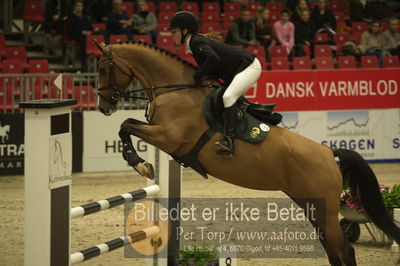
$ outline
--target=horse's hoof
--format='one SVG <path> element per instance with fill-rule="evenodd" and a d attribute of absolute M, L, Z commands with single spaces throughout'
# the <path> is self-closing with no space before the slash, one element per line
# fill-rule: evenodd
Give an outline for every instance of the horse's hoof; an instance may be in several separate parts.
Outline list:
<path fill-rule="evenodd" d="M 154 179 L 155 175 L 154 169 L 152 165 L 153 164 L 151 164 L 147 162 L 141 162 L 134 167 L 137 172 L 143 176 L 144 176 L 152 180 Z"/>

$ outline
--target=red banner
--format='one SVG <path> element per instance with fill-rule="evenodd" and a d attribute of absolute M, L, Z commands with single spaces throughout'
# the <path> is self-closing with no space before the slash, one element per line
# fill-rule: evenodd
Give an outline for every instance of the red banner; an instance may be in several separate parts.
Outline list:
<path fill-rule="evenodd" d="M 310 71 L 277 71 L 263 72 L 258 82 L 256 87 L 250 89 L 246 96 L 249 100 L 259 103 L 278 103 L 276 111 L 295 111 L 318 110 L 363 109 L 400 108 L 400 69 L 376 69 L 372 70 L 348 70 Z"/>

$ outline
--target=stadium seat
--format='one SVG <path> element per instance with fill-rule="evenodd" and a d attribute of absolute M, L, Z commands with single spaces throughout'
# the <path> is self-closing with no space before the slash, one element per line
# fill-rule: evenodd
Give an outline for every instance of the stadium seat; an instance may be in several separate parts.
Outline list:
<path fill-rule="evenodd" d="M 12 87 L 7 85 L 7 84 L 11 84 L 8 79 L 0 78 L 0 113 L 5 112 L 18 111 L 19 109 L 15 102 L 15 96 L 14 98 Z"/>
<path fill-rule="evenodd" d="M 312 66 L 310 58 L 307 56 L 303 56 L 305 57 L 294 57 L 293 60 L 293 69 L 296 70 L 308 70 L 312 69 Z"/>
<path fill-rule="evenodd" d="M 270 12 L 270 16 L 269 19 L 271 26 L 276 22 L 280 20 L 280 16 L 281 16 L 280 12 Z"/>
<path fill-rule="evenodd" d="M 128 15 L 130 17 L 132 16 L 134 12 L 133 3 L 131 2 L 125 2 L 123 3 L 124 5 L 124 10 Z"/>
<path fill-rule="evenodd" d="M 260 2 L 250 2 L 246 4 L 247 9 L 250 10 L 252 16 L 255 16 L 257 12 L 258 8 L 261 4 Z"/>
<path fill-rule="evenodd" d="M 349 33 L 338 33 L 334 35 L 334 40 L 335 44 L 344 44 L 346 42 L 350 41 L 350 37 Z"/>
<path fill-rule="evenodd" d="M 229 22 L 227 23 L 229 24 L 236 19 L 240 17 L 240 11 L 236 12 L 238 11 L 231 11 L 229 12 L 225 12 L 223 20 L 224 24 L 225 22 Z"/>
<path fill-rule="evenodd" d="M 265 57 L 257 57 L 257 58 L 260 62 L 262 69 L 263 70 L 267 70 L 267 63 Z"/>
<path fill-rule="evenodd" d="M 361 34 L 367 30 L 368 28 L 368 26 L 366 22 L 353 22 L 351 28 L 352 28 L 351 32 L 352 30 L 352 35 Z"/>
<path fill-rule="evenodd" d="M 383 59 L 383 68 L 399 68 L 400 66 L 399 60 L 399 56 L 384 56 Z"/>
<path fill-rule="evenodd" d="M 240 3 L 236 2 L 226 2 L 225 0 L 224 5 L 224 13 L 226 16 L 226 13 L 239 13 L 239 15 L 241 10 L 240 6 Z"/>
<path fill-rule="evenodd" d="M 95 32 L 101 31 L 105 31 L 106 29 L 106 25 L 103 23 L 94 23 L 96 24 L 92 24 L 93 30 Z"/>
<path fill-rule="evenodd" d="M 175 43 L 172 36 L 170 35 L 157 35 L 157 45 L 161 47 L 169 46 L 174 45 L 175 45 Z"/>
<path fill-rule="evenodd" d="M 163 23 L 158 23 L 157 26 L 157 32 L 168 32 L 170 31 L 169 27 L 169 23 L 165 23 L 165 22 Z"/>
<path fill-rule="evenodd" d="M 329 41 L 329 37 L 327 33 L 319 33 L 315 34 L 315 43 L 317 44 L 319 43 L 324 44 L 328 42 Z"/>
<path fill-rule="evenodd" d="M 169 24 L 171 20 L 171 19 L 174 14 L 173 12 L 160 12 L 158 16 L 158 23 L 165 24 Z"/>
<path fill-rule="evenodd" d="M 333 57 L 316 57 L 315 60 L 316 69 L 333 69 L 334 67 L 334 62 L 332 58 Z"/>
<path fill-rule="evenodd" d="M 271 47 L 270 52 L 270 57 L 272 58 L 276 57 L 280 58 L 283 57 L 287 57 L 287 51 L 285 47 L 277 45 L 275 45 Z"/>
<path fill-rule="evenodd" d="M 49 73 L 49 64 L 47 59 L 42 59 L 40 60 L 31 60 L 29 61 L 29 65 L 28 72 L 31 73 Z"/>
<path fill-rule="evenodd" d="M 332 57 L 332 50 L 330 46 L 328 45 L 315 45 L 314 48 L 314 56 L 315 58 L 320 57 Z"/>
<path fill-rule="evenodd" d="M 146 1 L 149 11 L 155 14 L 157 12 L 156 7 L 154 2 L 150 1 Z"/>
<path fill-rule="evenodd" d="M 94 89 L 92 86 L 74 86 L 74 89 L 73 98 L 77 100 L 78 104 L 75 107 L 75 109 L 80 109 L 81 106 L 82 108 L 83 109 L 88 110 L 92 110 L 96 109 L 96 107 Z"/>
<path fill-rule="evenodd" d="M 25 46 L 21 46 L 19 47 L 6 47 L 5 49 L 6 57 L 4 58 L 9 59 L 17 59 L 21 61 L 23 69 L 28 69 L 27 56 L 26 50 Z M 4 65 L 4 62 L 3 63 Z"/>
<path fill-rule="evenodd" d="M 209 23 L 219 23 L 221 18 L 220 13 L 216 12 L 214 12 L 208 11 L 210 12 L 203 12 L 202 17 L 201 15 L 200 21 L 202 24 Z"/>
<path fill-rule="evenodd" d="M 109 39 L 109 43 L 112 44 L 118 43 L 121 42 L 126 42 L 128 39 L 127 35 L 121 34 L 119 35 L 114 34 L 110 35 Z M 134 37 L 138 36 L 139 35 L 135 35 Z"/>
<path fill-rule="evenodd" d="M 101 52 L 96 46 L 93 40 L 95 40 L 99 42 L 104 42 L 104 36 L 102 35 L 87 35 L 86 38 L 86 55 L 93 55 L 97 57 L 100 57 L 102 53 Z"/>
<path fill-rule="evenodd" d="M 271 59 L 271 70 L 289 70 L 289 65 L 288 58 L 286 57 L 274 57 L 272 58 Z"/>
<path fill-rule="evenodd" d="M 202 5 L 202 13 L 214 12 L 219 13 L 221 12 L 220 7 L 218 2 L 203 2 Z"/>
<path fill-rule="evenodd" d="M 344 12 L 336 12 L 334 13 L 337 23 L 338 24 L 342 25 L 346 23 L 346 18 Z"/>
<path fill-rule="evenodd" d="M 334 12 L 344 12 L 344 3 L 341 1 L 332 1 L 327 3 L 327 9 L 329 9 Z"/>
<path fill-rule="evenodd" d="M 356 33 L 355 33 L 351 35 L 351 39 L 356 45 L 360 45 L 361 43 L 361 39 L 362 33 L 360 32 Z"/>
<path fill-rule="evenodd" d="M 23 20 L 35 23 L 40 23 L 44 22 L 44 18 L 43 13 L 44 13 L 43 2 L 39 1 L 25 1 L 24 5 L 24 9 Z"/>
<path fill-rule="evenodd" d="M 171 12 L 176 13 L 178 11 L 177 4 L 176 2 L 171 1 L 168 1 L 164 2 L 160 2 L 159 5 L 159 12 Z"/>
<path fill-rule="evenodd" d="M 366 69 L 373 68 L 377 68 L 379 67 L 378 60 L 377 56 L 362 56 L 361 59 L 361 68 L 368 68 Z"/>
<path fill-rule="evenodd" d="M 138 40 L 149 43 L 152 43 L 151 36 L 149 35 L 134 35 L 133 40 Z"/>
<path fill-rule="evenodd" d="M 20 59 L 16 58 L 12 59 L 9 59 L 3 60 L 2 65 L 3 70 L 2 71 L 3 74 L 21 74 L 23 73 L 23 69 L 22 62 Z"/>
<path fill-rule="evenodd" d="M 197 2 L 188 2 L 184 1 L 183 3 L 182 1 L 182 8 L 181 6 L 182 11 L 187 11 L 191 12 L 197 16 L 199 15 L 199 8 Z"/>
<path fill-rule="evenodd" d="M 338 68 L 341 69 L 352 69 L 356 68 L 356 60 L 354 56 L 339 56 L 338 59 Z"/>
<path fill-rule="evenodd" d="M 205 33 L 212 32 L 220 31 L 221 29 L 219 23 L 206 23 L 204 24 L 203 24 L 201 28 L 201 32 Z"/>
<path fill-rule="evenodd" d="M 265 51 L 264 46 L 261 45 L 257 46 L 250 45 L 247 47 L 247 51 L 248 51 L 253 54 L 258 58 L 264 58 L 265 60 L 266 55 Z"/>
<path fill-rule="evenodd" d="M 281 11 L 283 7 L 282 3 L 278 2 L 270 2 L 267 4 L 267 8 L 272 12 L 281 12 Z"/>

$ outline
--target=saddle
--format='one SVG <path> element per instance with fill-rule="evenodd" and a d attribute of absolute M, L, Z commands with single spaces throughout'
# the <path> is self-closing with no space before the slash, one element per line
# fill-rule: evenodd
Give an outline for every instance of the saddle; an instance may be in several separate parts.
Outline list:
<path fill-rule="evenodd" d="M 256 104 L 249 101 L 242 96 L 237 102 L 238 106 L 238 112 L 239 122 L 236 128 L 236 138 L 245 141 L 253 143 L 259 143 L 265 139 L 270 129 L 270 125 L 276 125 L 282 121 L 282 114 L 272 112 L 277 104 Z M 200 174 L 205 178 L 207 178 L 207 172 L 198 160 L 197 156 L 203 146 L 214 136 L 216 132 L 223 132 L 223 128 L 224 122 L 222 116 L 224 107 L 222 100 L 222 95 L 225 91 L 224 87 L 209 85 L 215 87 L 207 96 L 203 106 L 203 113 L 210 128 L 201 136 L 196 144 L 189 153 L 183 156 L 174 156 L 174 159 L 184 167 L 190 167 Z"/>

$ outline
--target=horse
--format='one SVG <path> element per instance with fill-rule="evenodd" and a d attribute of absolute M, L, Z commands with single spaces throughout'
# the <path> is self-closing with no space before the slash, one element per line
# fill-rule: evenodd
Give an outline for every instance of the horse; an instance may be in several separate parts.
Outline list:
<path fill-rule="evenodd" d="M 8 133 L 10 130 L 10 125 L 1 126 L 0 124 L 0 132 L 1 142 L 4 143 L 6 142 L 4 141 L 7 141 L 9 137 L 8 138 Z"/>
<path fill-rule="evenodd" d="M 302 208 L 306 208 L 305 198 L 319 198 L 325 200 L 325 218 L 312 222 L 314 227 L 323 229 L 320 241 L 326 252 L 330 265 L 356 265 L 355 250 L 345 237 L 339 222 L 338 215 L 341 194 L 344 182 L 349 180 L 352 192 L 359 193 L 362 204 L 371 220 L 396 242 L 400 243 L 400 231 L 386 211 L 375 174 L 366 162 L 357 152 L 343 149 L 332 149 L 289 130 L 276 126 L 271 126 L 268 137 L 260 143 L 249 143 L 235 139 L 235 150 L 233 158 L 227 158 L 216 153 L 214 143 L 221 137 L 221 133 L 214 134 L 198 151 L 197 158 L 208 174 L 222 180 L 242 187 L 259 190 L 279 190 L 284 192 Z M 149 178 L 153 177 L 152 166 L 137 155 L 130 139 L 131 134 L 175 157 L 183 157 L 189 153 L 209 127 L 202 112 L 203 104 L 208 94 L 215 88 L 213 80 L 203 80 L 204 86 L 194 88 L 192 79 L 196 67 L 173 54 L 157 46 L 138 41 L 109 45 L 95 42 L 102 55 L 98 63 L 99 70 L 98 110 L 108 117 L 117 110 L 118 101 L 123 97 L 127 97 L 136 92 L 145 92 L 148 103 L 146 114 L 147 122 L 129 118 L 122 123 L 119 133 L 124 146 L 123 158 L 140 173 Z M 135 77 L 140 81 L 144 89 L 133 91 L 127 91 L 127 87 Z M 334 157 L 339 157 L 340 163 L 339 167 Z"/>

